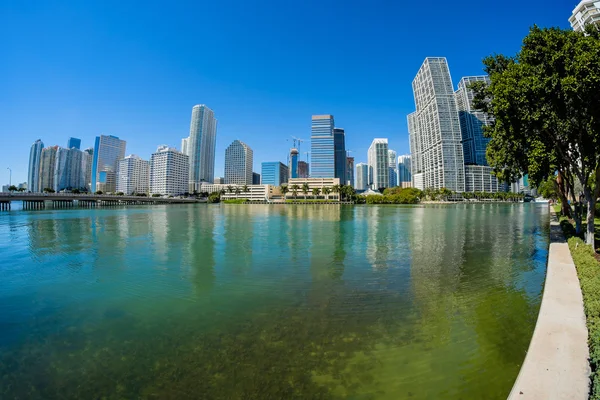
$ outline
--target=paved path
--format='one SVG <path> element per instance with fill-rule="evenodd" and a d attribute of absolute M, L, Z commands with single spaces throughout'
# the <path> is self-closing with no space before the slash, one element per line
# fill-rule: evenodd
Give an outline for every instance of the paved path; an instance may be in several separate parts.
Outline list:
<path fill-rule="evenodd" d="M 580 286 L 575 267 L 568 247 L 554 213 L 552 211 L 551 240 L 544 292 L 538 319 L 529 349 L 519 375 L 509 396 L 509 400 L 560 400 L 564 399 L 583 400 L 588 399 L 590 370 L 588 361 L 589 353 L 587 342 L 588 335 Z"/>

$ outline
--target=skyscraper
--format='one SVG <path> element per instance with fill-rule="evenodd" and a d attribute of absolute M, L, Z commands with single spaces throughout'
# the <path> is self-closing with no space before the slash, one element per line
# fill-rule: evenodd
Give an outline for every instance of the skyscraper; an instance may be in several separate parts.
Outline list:
<path fill-rule="evenodd" d="M 40 160 L 39 183 L 39 192 L 43 191 L 46 189 L 54 189 L 54 181 L 56 162 L 56 157 L 58 146 L 53 146 L 42 149 Z"/>
<path fill-rule="evenodd" d="M 369 183 L 369 165 L 365 163 L 358 163 L 356 166 L 356 174 L 355 178 L 356 182 L 355 189 L 361 191 L 367 190 Z"/>
<path fill-rule="evenodd" d="M 252 175 L 253 176 L 252 183 L 254 185 L 259 185 L 261 182 L 261 175 L 259 173 L 253 172 Z"/>
<path fill-rule="evenodd" d="M 261 166 L 261 184 L 267 184 L 275 186 L 279 186 L 283 184 L 288 182 L 288 167 L 280 162 L 263 162 Z"/>
<path fill-rule="evenodd" d="M 249 146 L 239 140 L 234 140 L 227 148 L 225 152 L 225 184 L 248 185 L 252 185 L 253 159 L 253 151 Z"/>
<path fill-rule="evenodd" d="M 189 156 L 190 172 L 189 170 L 190 187 L 190 191 L 196 190 L 202 182 L 213 183 L 214 175 L 216 141 L 217 121 L 214 116 L 214 112 L 205 105 L 195 105 L 192 110 L 192 114 L 190 126 L 190 133 L 187 145 L 187 153 Z"/>
<path fill-rule="evenodd" d="M 93 156 L 91 179 L 91 191 L 94 192 L 100 190 L 106 192 L 114 192 L 116 188 L 116 174 L 119 160 L 124 159 L 126 147 L 126 142 L 115 136 L 111 136 L 101 135 L 96 138 Z"/>
<path fill-rule="evenodd" d="M 143 193 L 148 194 L 149 190 L 150 170 L 150 163 L 136 155 L 130 155 L 119 161 L 116 191 L 129 195 L 136 193 Z"/>
<path fill-rule="evenodd" d="M 181 152 L 189 156 L 188 151 L 189 137 L 185 138 L 183 138 L 181 142 Z"/>
<path fill-rule="evenodd" d="M 150 162 L 150 194 L 174 195 L 181 195 L 188 191 L 189 179 L 189 157 L 176 149 L 164 145 L 158 147 L 157 151 L 152 154 Z"/>
<path fill-rule="evenodd" d="M 81 139 L 71 137 L 68 142 L 67 149 L 71 149 L 74 148 L 78 150 L 80 149 L 81 143 Z"/>
<path fill-rule="evenodd" d="M 486 152 L 486 148 L 491 138 L 483 137 L 483 127 L 490 124 L 493 120 L 485 113 L 475 109 L 472 104 L 474 93 L 469 87 L 471 83 L 479 81 L 490 84 L 489 76 L 470 76 L 468 77 L 463 77 L 459 83 L 458 89 L 455 93 L 462 137 L 464 159 L 465 165 L 470 165 L 474 164 L 481 165 L 487 165 Z"/>
<path fill-rule="evenodd" d="M 312 170 L 311 177 L 322 178 L 331 178 L 335 177 L 335 168 L 334 129 L 334 119 L 332 115 L 312 115 L 312 121 L 311 144 L 311 166 Z"/>
<path fill-rule="evenodd" d="M 307 178 L 310 176 L 309 172 L 309 165 L 307 162 L 303 161 L 298 161 L 298 178 Z"/>
<path fill-rule="evenodd" d="M 347 157 L 346 160 L 346 178 L 344 182 L 343 183 L 351 186 L 354 187 L 354 157 Z"/>
<path fill-rule="evenodd" d="M 83 189 L 87 187 L 86 180 L 89 154 L 74 147 L 67 149 L 58 146 L 56 154 L 54 174 L 53 182 L 54 186 L 52 188 L 57 192 L 64 190 Z"/>
<path fill-rule="evenodd" d="M 397 172 L 398 174 L 397 165 L 397 161 L 396 159 L 397 155 L 396 151 L 389 149 L 388 150 L 389 175 L 389 187 L 394 187 L 399 186 L 398 183 L 398 179 Z"/>
<path fill-rule="evenodd" d="M 334 128 L 334 150 L 335 178 L 339 178 L 341 183 L 346 184 L 346 169 L 347 155 L 345 145 L 345 133 L 344 129 L 340 128 Z"/>
<path fill-rule="evenodd" d="M 29 191 L 34 192 L 41 192 L 43 188 L 40 189 L 39 185 L 40 175 L 40 168 L 41 156 L 44 145 L 42 141 L 38 138 L 31 147 L 30 152 L 28 174 L 28 183 Z"/>
<path fill-rule="evenodd" d="M 88 155 L 85 158 L 86 165 L 84 183 L 85 181 L 85 185 L 84 187 L 89 191 L 91 191 L 91 180 L 92 172 L 93 156 L 94 152 L 93 148 L 88 148 L 83 151 Z"/>
<path fill-rule="evenodd" d="M 398 157 L 398 185 L 404 188 L 407 187 L 412 187 L 411 161 L 411 155 L 403 155 Z"/>
<path fill-rule="evenodd" d="M 596 0 L 581 0 L 573 11 L 569 21 L 573 30 L 581 32 L 585 31 L 585 25 L 590 24 L 600 24 L 600 1 Z"/>
<path fill-rule="evenodd" d="M 368 151 L 369 179 L 369 185 L 375 190 L 389 187 L 389 170 L 388 147 L 388 140 L 379 138 L 380 139 L 374 139 Z"/>
<path fill-rule="evenodd" d="M 299 152 L 296 148 L 292 148 L 290 151 L 290 164 L 289 166 L 290 178 L 298 178 L 298 166 Z"/>
<path fill-rule="evenodd" d="M 416 186 L 420 189 L 430 188 L 437 189 L 444 187 L 457 192 L 463 192 L 465 188 L 464 160 L 459 119 L 453 87 L 447 62 L 445 58 L 431 58 L 426 58 L 424 62 L 412 83 L 416 107 L 416 111 L 408 116 L 409 140 L 411 149 L 413 178 Z"/>

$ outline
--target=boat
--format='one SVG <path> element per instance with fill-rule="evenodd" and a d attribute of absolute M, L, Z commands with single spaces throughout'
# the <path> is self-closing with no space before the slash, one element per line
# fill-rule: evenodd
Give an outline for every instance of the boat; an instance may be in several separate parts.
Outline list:
<path fill-rule="evenodd" d="M 542 203 L 546 204 L 549 203 L 549 199 L 545 199 L 542 197 L 538 197 L 534 199 L 535 203 Z"/>

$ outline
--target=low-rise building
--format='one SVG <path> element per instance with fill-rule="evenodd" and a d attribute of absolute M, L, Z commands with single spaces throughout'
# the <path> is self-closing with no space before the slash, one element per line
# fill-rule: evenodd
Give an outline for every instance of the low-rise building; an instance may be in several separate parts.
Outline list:
<path fill-rule="evenodd" d="M 497 177 L 492 174 L 492 168 L 488 166 L 476 165 L 465 165 L 465 184 L 466 192 L 489 192 L 494 193 L 502 190 L 502 185 L 499 184 Z"/>
<path fill-rule="evenodd" d="M 287 185 L 288 191 L 285 195 L 285 199 L 292 199 L 297 198 L 301 199 L 306 198 L 314 198 L 312 190 L 316 188 L 320 189 L 319 199 L 324 199 L 332 201 L 340 201 L 340 193 L 333 193 L 333 188 L 340 185 L 340 178 L 293 178 L 295 179 L 290 179 Z M 328 188 L 332 191 L 326 195 L 323 191 L 324 188 Z M 304 190 L 306 184 L 308 192 L 305 195 Z M 296 191 L 293 190 L 297 186 Z"/>

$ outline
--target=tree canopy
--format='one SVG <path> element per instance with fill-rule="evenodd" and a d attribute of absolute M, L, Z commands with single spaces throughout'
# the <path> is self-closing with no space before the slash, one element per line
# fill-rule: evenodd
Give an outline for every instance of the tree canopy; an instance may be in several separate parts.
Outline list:
<path fill-rule="evenodd" d="M 600 194 L 599 169 L 600 151 L 600 32 L 591 27 L 584 33 L 556 28 L 541 28 L 534 26 L 525 38 L 520 52 L 514 56 L 494 55 L 484 59 L 485 71 L 489 74 L 491 83 L 478 82 L 472 85 L 475 95 L 474 106 L 488 113 L 494 120 L 490 126 L 485 128 L 485 135 L 492 138 L 487 149 L 487 160 L 497 176 L 503 180 L 511 182 L 526 174 L 534 184 L 539 184 L 558 171 L 557 184 L 560 197 L 565 207 L 569 193 L 574 199 L 578 193 L 574 193 L 576 178 L 582 183 L 584 197 L 588 207 L 588 243 L 593 245 L 594 227 L 593 212 L 597 198 Z"/>

